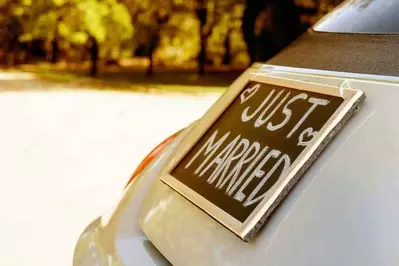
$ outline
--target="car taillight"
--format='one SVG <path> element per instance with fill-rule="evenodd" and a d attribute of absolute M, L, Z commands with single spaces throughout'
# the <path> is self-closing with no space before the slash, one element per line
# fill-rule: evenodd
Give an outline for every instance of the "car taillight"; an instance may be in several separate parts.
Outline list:
<path fill-rule="evenodd" d="M 174 139 L 176 138 L 176 137 L 182 130 L 179 131 L 170 136 L 153 149 L 142 161 L 138 166 L 126 185 L 126 187 L 130 184 L 135 177 L 149 164 L 158 154 L 162 152 L 167 145 Z"/>

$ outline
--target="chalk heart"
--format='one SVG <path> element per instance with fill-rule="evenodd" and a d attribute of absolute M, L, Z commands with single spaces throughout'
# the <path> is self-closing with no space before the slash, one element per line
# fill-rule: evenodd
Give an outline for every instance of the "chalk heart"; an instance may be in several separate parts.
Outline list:
<path fill-rule="evenodd" d="M 313 130 L 314 129 L 310 127 L 306 129 L 300 134 L 299 139 L 297 146 L 306 146 L 311 142 L 318 132 Z"/>
<path fill-rule="evenodd" d="M 251 88 L 249 88 L 243 91 L 240 96 L 241 101 L 241 105 L 242 104 L 252 97 L 258 90 L 260 86 L 258 85 L 256 85 Z"/>

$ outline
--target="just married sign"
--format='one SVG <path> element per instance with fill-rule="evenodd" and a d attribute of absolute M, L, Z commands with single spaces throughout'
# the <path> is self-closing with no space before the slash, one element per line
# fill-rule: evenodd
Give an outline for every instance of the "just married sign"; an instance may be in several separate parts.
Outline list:
<path fill-rule="evenodd" d="M 329 88 L 319 91 L 312 85 L 307 85 L 312 89 L 301 89 L 296 86 L 287 86 L 251 80 L 245 86 L 215 118 L 207 128 L 203 128 L 198 138 L 193 138 L 189 148 L 166 176 L 162 180 L 235 233 L 245 240 L 249 240 L 293 184 L 306 169 L 314 159 L 312 155 L 317 155 L 336 131 L 340 123 L 344 121 L 365 96 L 361 91 L 346 89 L 346 93 Z"/>

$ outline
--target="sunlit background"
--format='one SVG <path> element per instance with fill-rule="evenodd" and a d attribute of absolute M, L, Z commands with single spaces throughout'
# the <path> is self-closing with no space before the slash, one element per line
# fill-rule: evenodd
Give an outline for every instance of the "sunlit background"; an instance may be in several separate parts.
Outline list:
<path fill-rule="evenodd" d="M 50 91 L 42 91 L 51 84 L 43 84 L 26 76 L 13 75 L 22 81 L 17 81 L 24 91 L 5 91 L 0 93 L 0 207 L 1 211 L 0 228 L 0 265 L 9 266 L 48 265 L 67 266 L 71 265 L 74 246 L 84 228 L 94 219 L 113 206 L 120 195 L 135 167 L 150 150 L 167 136 L 184 127 L 200 116 L 218 96 L 217 92 L 204 93 L 200 95 L 180 93 L 132 93 L 128 92 L 84 90 L 53 84 Z M 5 85 L 5 80 L 9 78 L 3 75 L 0 79 L 0 86 Z"/>
<path fill-rule="evenodd" d="M 290 41 L 343 0 L 282 0 L 278 1 L 260 0 L 118 0 L 0 0 L 0 51 L 0 60 L 9 65 L 40 61 L 78 63 L 84 63 L 94 56 L 103 65 L 117 64 L 127 66 L 137 64 L 137 60 L 127 60 L 133 57 L 153 57 L 154 64 L 166 66 L 184 65 L 188 66 L 200 63 L 218 67 L 222 65 L 244 68 L 254 59 L 260 61 L 266 60 Z M 280 36 L 269 37 L 271 31 Z M 201 59 L 201 51 L 205 55 Z"/>

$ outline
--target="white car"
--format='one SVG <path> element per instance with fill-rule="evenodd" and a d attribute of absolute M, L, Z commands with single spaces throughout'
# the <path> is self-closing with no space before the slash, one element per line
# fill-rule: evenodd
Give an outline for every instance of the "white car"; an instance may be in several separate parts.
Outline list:
<path fill-rule="evenodd" d="M 338 265 L 398 265 L 399 206 L 399 128 L 397 124 L 399 111 L 399 62 L 397 50 L 399 43 L 398 0 L 351 0 L 341 5 L 291 45 L 265 64 L 256 64 L 243 73 L 200 120 L 168 139 L 150 154 L 133 177 L 113 212 L 97 219 L 84 231 L 76 247 L 73 266 L 116 265 L 218 265 L 279 265 L 283 266 Z M 259 166 L 255 172 L 249 154 L 250 147 L 259 147 L 254 156 L 266 145 L 280 147 L 264 153 L 277 160 L 273 165 Z M 290 104 L 301 100 L 313 103 L 302 116 L 295 116 L 302 107 L 288 108 Z M 240 155 L 231 151 L 239 147 L 239 143 L 248 144 Z M 270 89 L 284 87 L 276 97 Z M 335 107 L 329 111 L 322 107 L 336 102 Z M 276 113 L 263 109 L 269 103 Z M 258 109 L 248 103 L 262 103 Z M 296 138 L 294 145 L 288 140 L 291 136 Z M 292 127 L 282 130 L 294 119 Z M 308 121 L 312 127 L 301 129 Z M 241 174 L 248 170 L 248 175 Z"/>

